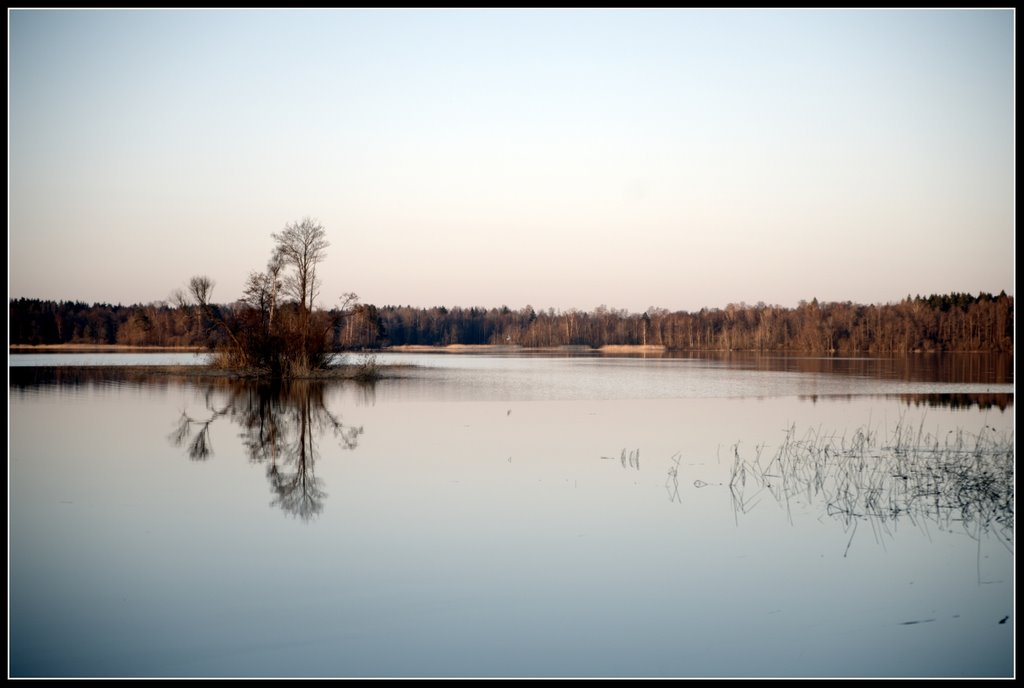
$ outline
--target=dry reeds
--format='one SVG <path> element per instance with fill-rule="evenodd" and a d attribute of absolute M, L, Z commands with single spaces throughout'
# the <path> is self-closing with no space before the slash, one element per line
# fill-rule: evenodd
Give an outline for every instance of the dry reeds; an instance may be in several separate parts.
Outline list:
<path fill-rule="evenodd" d="M 619 459 L 623 468 L 631 468 L 639 470 L 640 466 L 639 461 L 639 449 L 630 450 L 627 455 L 627 451 L 624 447 L 621 452 Z M 601 459 L 608 460 L 615 460 L 615 457 L 601 456 Z"/>
<path fill-rule="evenodd" d="M 991 532 L 1010 550 L 1012 545 L 1014 512 L 1014 434 L 1000 434 L 987 425 L 977 434 L 950 430 L 942 437 L 925 431 L 923 423 L 914 428 L 902 420 L 884 442 L 870 426 L 858 429 L 849 436 L 813 430 L 798 438 L 794 424 L 785 430 L 785 437 L 772 458 L 765 463 L 761 456 L 764 445 L 758 447 L 752 460 L 741 458 L 738 444 L 733 447 L 734 459 L 729 486 L 737 518 L 769 495 L 790 514 L 794 501 L 824 504 L 825 514 L 841 521 L 851 532 L 847 553 L 859 523 L 868 522 L 878 538 L 902 518 L 924 527 L 930 522 L 951 530 L 956 524 L 977 539 L 984 532 Z"/>

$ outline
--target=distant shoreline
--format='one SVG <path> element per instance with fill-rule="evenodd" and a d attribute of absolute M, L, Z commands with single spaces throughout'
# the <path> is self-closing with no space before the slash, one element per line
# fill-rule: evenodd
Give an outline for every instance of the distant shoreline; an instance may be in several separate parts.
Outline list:
<path fill-rule="evenodd" d="M 780 355 L 821 358 L 890 358 L 912 355 L 1008 355 L 1012 356 L 1012 352 L 995 352 L 983 350 L 948 351 L 932 351 L 917 349 L 905 352 L 877 352 L 859 351 L 842 354 L 836 351 L 814 352 L 795 350 L 715 349 L 670 349 L 663 345 L 604 345 L 600 347 L 585 345 L 569 345 L 538 347 L 529 347 L 518 345 L 484 344 L 475 345 L 463 344 L 444 345 L 401 345 L 384 347 L 379 349 L 362 349 L 339 351 L 338 354 L 371 356 L 382 353 L 437 353 L 460 354 L 489 353 L 493 354 L 512 353 L 594 354 L 679 354 L 700 356 L 710 354 L 743 354 Z M 23 344 L 9 344 L 9 354 L 49 353 L 214 353 L 209 348 L 190 346 L 147 346 L 66 343 L 33 345 Z"/>
<path fill-rule="evenodd" d="M 512 353 L 516 352 L 561 353 L 663 353 L 668 350 L 664 345 L 605 345 L 597 348 L 585 345 L 570 345 L 550 347 L 526 347 L 519 345 L 506 345 L 494 344 L 476 345 L 453 344 L 444 346 L 428 345 L 404 345 L 388 347 L 382 351 L 387 352 L 414 353 Z"/>
<path fill-rule="evenodd" d="M 519 345 L 485 344 L 475 345 L 461 344 L 441 345 L 403 345 L 386 347 L 380 352 L 419 353 L 512 353 L 516 352 L 587 353 L 663 353 L 668 350 L 664 345 L 606 345 L 597 348 L 585 345 L 571 345 L 548 347 L 526 347 Z M 191 353 L 203 353 L 208 351 L 202 347 L 144 346 L 64 343 L 66 344 L 43 344 L 39 345 L 13 344 L 8 347 L 11 353 L 38 353 L 49 352 L 72 353 L 155 353 L 168 352 Z M 342 354 L 361 353 L 372 354 L 374 351 L 358 352 L 346 352 Z"/>
<path fill-rule="evenodd" d="M 152 352 L 156 353 L 165 352 L 201 353 L 205 351 L 202 347 L 188 346 L 145 346 L 123 345 L 63 343 L 65 344 L 41 344 L 37 345 L 19 344 L 9 344 L 9 351 L 21 353 L 38 352 L 86 353 L 94 353 Z"/>
<path fill-rule="evenodd" d="M 272 377 L 253 371 L 220 368 L 208 365 L 144 365 L 72 365 L 39 367 L 35 366 L 18 366 L 9 368 L 9 374 L 12 382 L 18 381 L 70 377 L 77 379 L 104 379 L 127 380 L 161 378 L 192 379 L 220 379 L 240 381 L 273 381 Z M 365 382 L 401 377 L 415 366 L 405 365 L 390 365 L 376 367 L 370 371 L 358 364 L 345 364 L 292 377 L 284 381 L 289 383 L 320 382 L 338 380 Z"/>

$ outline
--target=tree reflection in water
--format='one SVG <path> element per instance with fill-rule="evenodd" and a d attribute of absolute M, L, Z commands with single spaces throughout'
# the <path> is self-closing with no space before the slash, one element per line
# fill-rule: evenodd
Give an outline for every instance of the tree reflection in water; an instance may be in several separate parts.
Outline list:
<path fill-rule="evenodd" d="M 272 504 L 308 522 L 321 512 L 326 495 L 320 478 L 315 475 L 315 465 L 320 456 L 317 440 L 330 433 L 346 451 L 355 448 L 364 428 L 346 425 L 327 408 L 324 397 L 325 383 L 297 380 L 275 383 L 258 383 L 234 380 L 223 380 L 209 385 L 205 391 L 205 413 L 200 418 L 183 411 L 169 439 L 176 447 L 185 447 L 190 460 L 205 461 L 214 455 L 209 430 L 218 419 L 227 418 L 242 428 L 241 439 L 251 462 L 265 465 L 273 496 Z"/>

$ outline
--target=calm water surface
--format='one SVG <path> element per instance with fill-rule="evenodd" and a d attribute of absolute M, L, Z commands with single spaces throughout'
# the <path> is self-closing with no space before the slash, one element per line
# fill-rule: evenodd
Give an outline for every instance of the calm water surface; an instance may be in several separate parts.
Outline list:
<path fill-rule="evenodd" d="M 103 374 L 50 369 L 65 362 L 10 360 L 9 424 L 10 676 L 136 677 L 764 677 L 855 676 L 1008 677 L 1014 674 L 1012 473 L 1013 376 L 981 359 L 938 365 L 882 359 L 688 359 L 392 354 L 377 360 L 414 365 L 372 386 L 295 384 L 280 389 L 217 380 L 120 382 Z"/>

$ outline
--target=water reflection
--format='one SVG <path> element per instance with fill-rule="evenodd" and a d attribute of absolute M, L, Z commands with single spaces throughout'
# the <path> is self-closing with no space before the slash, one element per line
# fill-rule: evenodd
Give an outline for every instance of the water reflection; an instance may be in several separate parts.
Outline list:
<path fill-rule="evenodd" d="M 912 393 L 876 395 L 881 398 L 894 398 L 904 402 L 907 406 L 924 407 L 941 407 L 955 409 L 966 409 L 977 408 L 981 410 L 998 409 L 1001 413 L 1013 406 L 1013 393 L 993 392 L 959 392 L 955 393 Z M 816 394 L 812 395 L 798 395 L 799 399 L 816 403 L 819 399 L 852 401 L 863 396 L 856 394 Z"/>
<path fill-rule="evenodd" d="M 882 357 L 807 356 L 793 355 L 765 354 L 751 352 L 704 352 L 686 354 L 685 357 L 735 369 L 788 372 L 822 375 L 834 375 L 874 379 L 900 380 L 906 382 L 929 382 L 938 380 L 958 384 L 1013 384 L 1014 360 L 1012 354 L 953 353 L 907 354 L 902 356 Z M 682 355 L 669 355 L 668 358 L 678 358 Z"/>
<path fill-rule="evenodd" d="M 108 371 L 27 373 L 38 384 L 10 382 L 10 672 L 12 676 L 212 677 L 563 676 L 622 677 L 1013 676 L 1013 553 L 991 537 L 964 537 L 989 528 L 1012 540 L 1012 492 L 1007 492 L 1009 466 L 970 458 L 983 424 L 1013 433 L 1013 414 L 953 408 L 908 409 L 894 394 L 919 390 L 898 385 L 870 386 L 864 395 L 805 403 L 792 390 L 858 390 L 852 378 L 772 382 L 713 366 L 548 363 L 455 371 L 467 384 L 414 370 L 361 390 L 347 382 L 273 390 L 203 375 L 157 373 L 140 380 Z M 889 429 L 901 413 L 927 425 L 945 448 L 948 428 L 965 427 L 963 451 L 945 457 L 917 450 L 882 460 L 849 434 L 867 421 Z M 798 425 L 781 470 L 772 445 L 755 461 L 754 442 L 779 443 L 793 420 Z M 863 446 L 865 457 L 832 455 L 844 437 L 802 434 L 817 427 L 846 431 L 845 447 Z M 735 441 L 746 468 L 746 483 L 733 483 L 740 510 L 734 511 L 729 488 Z M 883 429 L 874 447 L 929 447 L 916 441 L 898 443 Z M 368 436 L 325 418 L 317 411 L 373 430 Z M 916 474 L 896 470 L 917 454 Z M 972 503 L 967 522 L 952 507 Z M 872 543 L 872 529 L 895 536 Z M 800 440 L 822 451 L 796 452 Z"/>
<path fill-rule="evenodd" d="M 148 389 L 163 390 L 181 386 L 183 381 L 204 379 L 197 373 L 193 374 L 176 370 L 174 374 L 168 374 L 166 367 L 159 366 L 111 365 L 102 366 L 97 364 L 88 366 L 21 366 L 11 365 L 8 370 L 9 387 L 16 390 L 30 392 L 46 387 L 52 387 L 65 389 L 78 388 L 88 391 L 98 391 L 113 385 L 145 385 Z"/>
<path fill-rule="evenodd" d="M 273 497 L 271 504 L 306 522 L 321 513 L 326 495 L 322 481 L 315 473 L 315 466 L 320 457 L 319 439 L 330 433 L 342 449 L 350 450 L 356 447 L 364 428 L 347 425 L 326 407 L 324 382 L 296 381 L 284 383 L 255 383 L 233 380 L 222 380 L 207 385 L 204 394 L 204 409 L 202 413 L 183 411 L 169 439 L 174 446 L 183 447 L 191 461 L 205 461 L 214 455 L 210 431 L 215 422 L 225 419 L 242 427 L 241 440 L 251 462 L 264 465 Z"/>
<path fill-rule="evenodd" d="M 942 394 L 904 394 L 898 396 L 909 406 L 920 406 L 945 407 L 955 409 L 969 409 L 976 407 L 981 410 L 997 409 L 1003 413 L 1013 405 L 1013 393 L 944 393 Z"/>
<path fill-rule="evenodd" d="M 1014 442 L 1012 433 L 999 433 L 989 425 L 976 434 L 950 430 L 941 437 L 901 422 L 888 438 L 880 438 L 875 430 L 862 427 L 849 436 L 810 431 L 798 438 L 794 425 L 787 430 L 783 441 L 770 459 L 763 456 L 765 445 L 756 446 L 753 458 L 741 456 L 738 445 L 733 447 L 734 458 L 729 487 L 737 517 L 767 497 L 784 507 L 792 520 L 792 509 L 798 505 L 817 505 L 829 517 L 841 521 L 850 538 L 845 549 L 847 553 L 860 524 L 867 523 L 877 539 L 892 535 L 897 522 L 905 519 L 922 528 L 929 522 L 948 532 L 957 527 L 976 540 L 990 533 L 1012 553 L 1014 518 Z"/>

